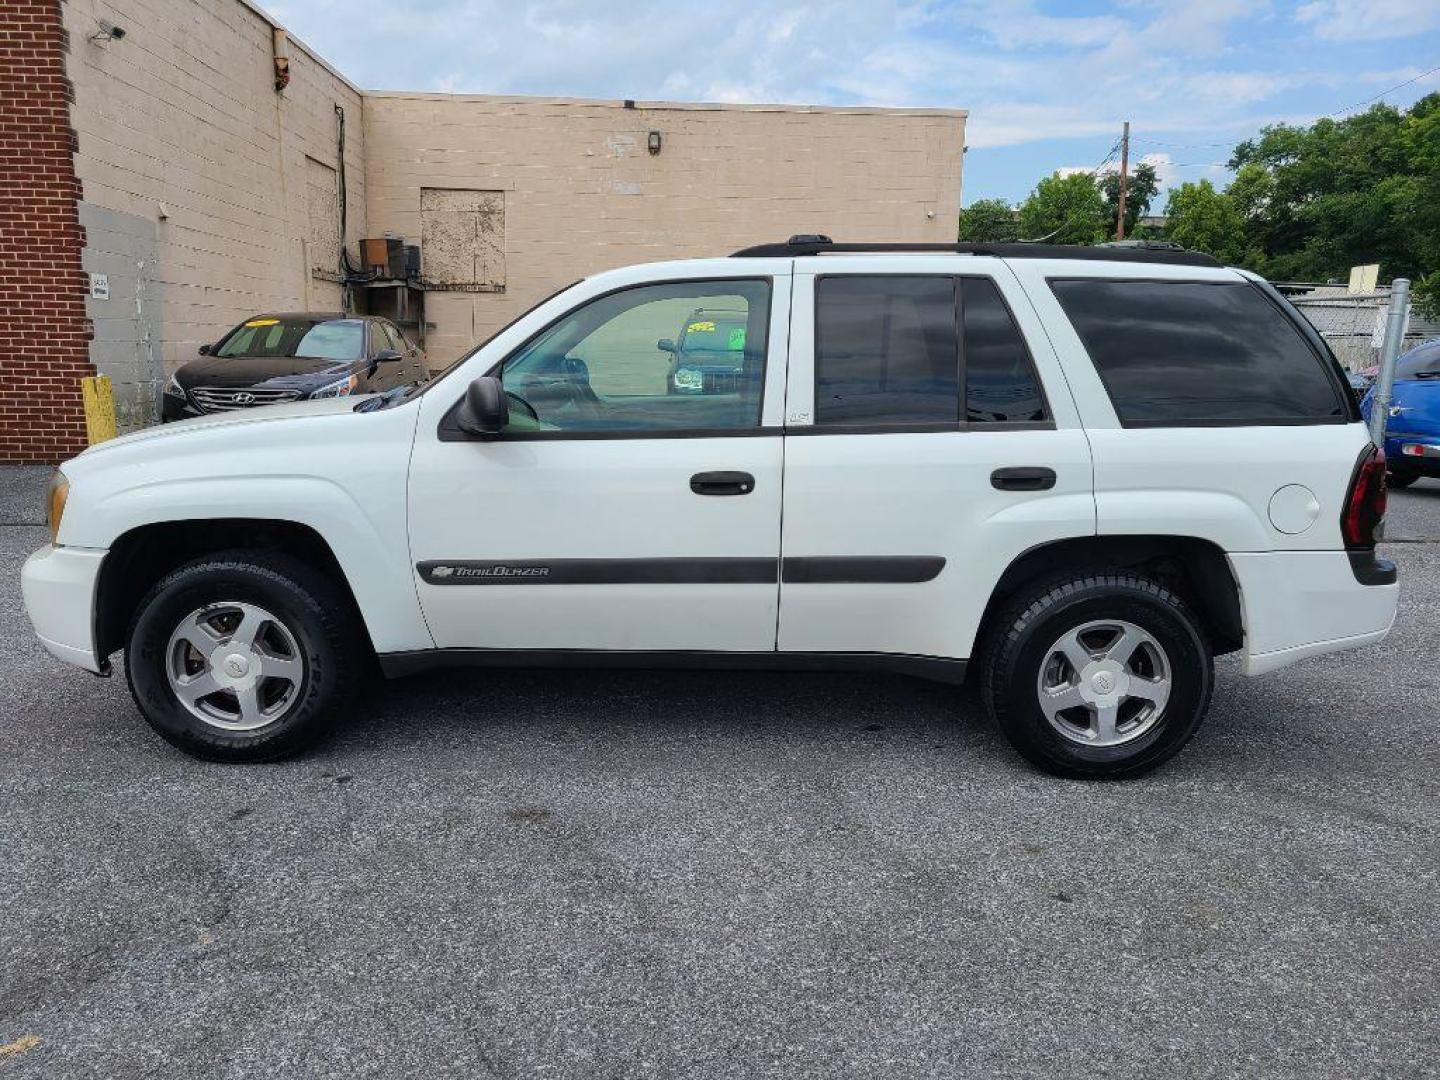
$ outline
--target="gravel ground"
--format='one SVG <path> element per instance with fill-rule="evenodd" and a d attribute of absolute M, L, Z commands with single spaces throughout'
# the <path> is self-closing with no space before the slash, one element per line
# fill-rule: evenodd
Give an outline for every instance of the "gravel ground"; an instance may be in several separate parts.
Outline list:
<path fill-rule="evenodd" d="M 1156 776 L 1118 786 L 1065 783 L 1028 771 L 955 690 L 898 677 L 755 674 L 474 672 L 424 676 L 387 686 L 323 749 L 297 762 L 243 769 L 192 762 L 149 734 L 118 679 L 99 680 L 50 660 L 33 641 L 20 609 L 17 573 L 42 528 L 0 526 L 0 1077 L 362 1076 L 631 1077 L 1415 1077 L 1440 1075 L 1440 737 L 1437 733 L 1440 544 L 1393 543 L 1406 588 L 1399 625 L 1386 644 L 1246 681 L 1222 663 L 1212 715 L 1192 747 Z M 1440 484 L 1395 494 L 1391 536 L 1440 535 Z M 0 475 L 0 521 L 34 521 L 45 476 Z"/>

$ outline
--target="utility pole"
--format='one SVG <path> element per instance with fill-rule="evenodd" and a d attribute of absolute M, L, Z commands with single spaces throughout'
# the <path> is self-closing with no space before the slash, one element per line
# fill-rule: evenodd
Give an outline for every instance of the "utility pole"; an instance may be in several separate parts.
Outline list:
<path fill-rule="evenodd" d="M 1122 156 L 1119 186 L 1118 215 L 1115 240 L 1120 241 L 1125 238 L 1125 224 L 1128 176 L 1128 156 L 1130 129 L 1130 124 L 1127 120 L 1123 125 L 1122 144 Z"/>

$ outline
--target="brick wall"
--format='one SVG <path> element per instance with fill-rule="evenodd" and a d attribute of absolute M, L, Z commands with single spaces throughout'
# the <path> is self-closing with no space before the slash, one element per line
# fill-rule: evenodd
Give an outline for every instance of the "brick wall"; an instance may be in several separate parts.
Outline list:
<path fill-rule="evenodd" d="M 82 233 L 76 209 L 81 190 L 73 166 L 74 135 L 69 122 L 70 87 L 65 75 L 66 40 L 59 0 L 0 0 L 0 217 L 0 463 L 56 462 L 85 448 L 86 437 L 79 379 L 94 372 L 88 349 L 90 332 L 85 309 L 86 279 L 81 267 Z"/>

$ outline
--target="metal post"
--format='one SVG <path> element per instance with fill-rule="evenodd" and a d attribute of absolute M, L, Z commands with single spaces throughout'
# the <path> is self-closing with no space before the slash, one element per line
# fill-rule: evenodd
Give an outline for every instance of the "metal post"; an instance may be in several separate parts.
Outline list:
<path fill-rule="evenodd" d="M 1130 129 L 1130 124 L 1128 120 L 1123 125 L 1122 144 L 1122 159 L 1119 183 L 1118 206 L 1118 217 L 1115 240 L 1122 241 L 1125 237 L 1125 223 L 1128 180 L 1128 160 Z"/>
<path fill-rule="evenodd" d="M 1393 392 L 1393 385 L 1396 362 L 1401 350 L 1405 326 L 1408 319 L 1410 280 L 1396 277 L 1392 284 L 1385 335 L 1369 420 L 1372 439 L 1377 445 L 1383 447 Z"/>

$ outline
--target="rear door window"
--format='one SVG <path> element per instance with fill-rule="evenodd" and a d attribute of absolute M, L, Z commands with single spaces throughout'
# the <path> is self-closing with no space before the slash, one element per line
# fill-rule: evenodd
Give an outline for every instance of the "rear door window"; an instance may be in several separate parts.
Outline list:
<path fill-rule="evenodd" d="M 1189 282 L 1095 279 L 1053 279 L 1050 285 L 1093 361 L 1125 426 L 1342 422 L 1350 418 L 1333 379 L 1297 327 L 1259 289 L 1246 282 Z"/>
<path fill-rule="evenodd" d="M 968 277 L 962 279 L 963 364 L 966 378 L 966 419 L 973 425 L 1046 422 L 1049 417 L 1030 354 L 1020 331 L 994 282 L 988 278 Z"/>
<path fill-rule="evenodd" d="M 881 426 L 894 429 L 1022 423 L 1047 422 L 1049 417 L 1026 343 L 994 281 L 983 277 L 860 275 L 821 277 L 816 283 L 815 422 L 818 427 Z M 965 411 L 962 417 L 959 388 L 963 376 Z"/>
<path fill-rule="evenodd" d="M 817 426 L 884 425 L 888 426 L 959 425 L 959 411 L 955 279 L 943 276 L 824 276 L 816 282 L 815 409 Z"/>

